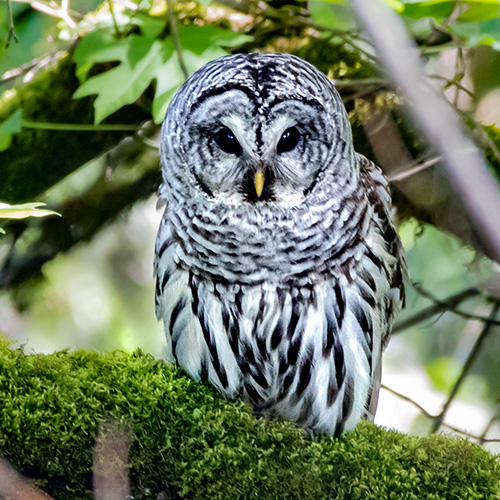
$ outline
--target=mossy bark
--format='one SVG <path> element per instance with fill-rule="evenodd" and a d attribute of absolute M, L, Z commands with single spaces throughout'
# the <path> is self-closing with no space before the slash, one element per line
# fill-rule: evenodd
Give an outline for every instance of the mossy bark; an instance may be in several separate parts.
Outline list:
<path fill-rule="evenodd" d="M 284 499 L 428 499 L 473 498 L 491 500 L 500 498 L 500 464 L 496 458 L 480 447 L 464 440 L 437 435 L 419 438 L 380 428 L 366 422 L 338 439 L 322 435 L 313 438 L 287 422 L 257 419 L 248 406 L 226 400 L 212 389 L 192 380 L 180 370 L 139 352 L 128 354 L 121 352 L 102 354 L 82 351 L 30 356 L 0 340 L 0 452 L 14 467 L 55 498 L 72 499 L 90 498 L 95 444 L 99 431 L 115 422 L 115 428 L 124 430 L 122 447 L 129 444 L 128 468 L 133 498 L 155 498 L 163 491 L 165 498 L 249 500 Z"/>
<path fill-rule="evenodd" d="M 130 134 L 130 131 L 118 131 L 108 132 L 100 131 L 78 132 L 70 130 L 48 130 L 23 128 L 21 132 L 14 135 L 10 146 L 7 150 L 0 152 L 0 201 L 13 204 L 36 200 L 43 192 L 56 184 L 67 175 L 112 147 L 117 145 L 120 140 Z M 72 96 L 78 86 L 78 80 L 75 75 L 75 67 L 70 53 L 54 57 L 51 62 L 38 71 L 32 80 L 3 94 L 0 100 L 0 124 L 21 108 L 23 120 L 60 124 L 93 124 L 93 98 L 73 100 Z M 105 123 L 114 124 L 136 125 L 149 116 L 136 106 L 127 106 Z"/>

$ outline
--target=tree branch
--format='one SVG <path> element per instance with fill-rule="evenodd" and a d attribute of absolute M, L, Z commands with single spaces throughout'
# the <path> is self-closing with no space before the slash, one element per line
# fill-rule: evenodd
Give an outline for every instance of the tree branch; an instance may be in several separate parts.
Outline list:
<path fill-rule="evenodd" d="M 463 198 L 473 219 L 479 228 L 487 253 L 500 262 L 500 227 L 498 223 L 498 214 L 500 214 L 500 187 L 489 171 L 487 164 L 469 136 L 463 130 L 456 115 L 429 84 L 425 76 L 417 47 L 409 39 L 402 20 L 384 1 L 364 0 L 353 0 L 352 4 L 357 16 L 369 34 L 385 65 L 389 76 L 403 91 L 412 105 L 413 115 L 430 142 L 434 144 L 444 158 L 448 168 L 448 173 L 457 190 Z"/>
<path fill-rule="evenodd" d="M 458 392 L 464 380 L 469 373 L 470 369 L 478 354 L 485 340 L 491 331 L 492 325 L 488 323 L 485 323 L 481 332 L 463 366 L 460 375 L 453 386 L 447 399 L 439 415 L 435 417 L 431 432 L 432 433 L 437 432 L 442 424 L 448 410 L 451 404 Z M 500 308 L 500 302 L 495 302 L 492 308 L 489 319 L 494 320 Z"/>
<path fill-rule="evenodd" d="M 440 313 L 448 311 L 456 312 L 456 306 L 468 299 L 481 293 L 479 289 L 472 287 L 452 295 L 444 299 L 440 300 L 433 298 L 434 304 L 418 312 L 412 316 L 395 324 L 391 334 L 399 333 L 416 325 Z"/>

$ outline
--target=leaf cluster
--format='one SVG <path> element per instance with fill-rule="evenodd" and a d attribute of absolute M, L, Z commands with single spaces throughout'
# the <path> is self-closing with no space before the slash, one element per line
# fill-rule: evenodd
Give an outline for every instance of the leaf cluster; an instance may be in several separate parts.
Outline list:
<path fill-rule="evenodd" d="M 78 98 L 96 94 L 98 96 L 94 103 L 96 125 L 123 106 L 134 103 L 154 81 L 155 87 L 151 113 L 154 121 L 159 124 L 164 118 L 168 104 L 175 91 L 183 82 L 185 78 L 180 66 L 179 55 L 176 51 L 171 37 L 162 38 L 161 34 L 165 28 L 165 22 L 144 14 L 133 17 L 133 22 L 139 31 L 117 41 L 111 28 L 93 31 L 84 37 L 75 52 L 74 57 L 77 67 L 76 73 L 81 83 L 73 97 Z M 211 25 L 199 26 L 188 26 L 180 25 L 178 34 L 184 61 L 190 74 L 211 60 L 226 54 L 221 45 L 228 48 L 239 45 L 248 39 L 246 36 Z M 88 73 L 95 63 L 119 62 L 117 66 L 96 76 L 87 79 Z"/>
<path fill-rule="evenodd" d="M 365 422 L 339 439 L 323 436 L 311 437 L 289 423 L 256 418 L 248 406 L 226 400 L 212 389 L 194 381 L 179 369 L 140 352 L 126 353 L 61 352 L 50 355 L 26 355 L 21 349 L 12 349 L 6 340 L 0 342 L 0 399 L 3 405 L 0 426 L 0 452 L 21 472 L 29 476 L 56 498 L 73 499 L 86 498 L 91 487 L 93 449 L 99 426 L 111 418 L 129 428 L 132 436 L 129 458 L 129 474 L 135 498 L 155 498 L 162 490 L 171 498 L 209 499 L 381 499 L 432 499 L 469 498 L 500 499 L 500 463 L 487 451 L 465 440 L 436 435 L 424 438 L 413 437 L 380 428 Z"/>

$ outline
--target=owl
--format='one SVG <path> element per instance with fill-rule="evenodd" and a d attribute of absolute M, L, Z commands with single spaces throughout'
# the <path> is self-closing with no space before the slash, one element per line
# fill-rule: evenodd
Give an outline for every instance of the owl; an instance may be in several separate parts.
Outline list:
<path fill-rule="evenodd" d="M 162 129 L 160 149 L 163 179 L 159 196 L 167 203 L 158 233 L 155 252 L 156 312 L 166 330 L 168 358 L 177 362 L 196 380 L 208 381 L 229 398 L 239 398 L 251 404 L 259 414 L 291 420 L 312 433 L 338 434 L 354 428 L 361 418 L 373 418 L 380 384 L 382 350 L 388 340 L 394 316 L 403 302 L 405 265 L 401 243 L 391 220 L 391 201 L 387 181 L 379 168 L 353 150 L 351 127 L 341 98 L 327 77 L 307 62 L 289 54 L 242 54 L 222 57 L 199 69 L 181 86 L 170 103 Z"/>

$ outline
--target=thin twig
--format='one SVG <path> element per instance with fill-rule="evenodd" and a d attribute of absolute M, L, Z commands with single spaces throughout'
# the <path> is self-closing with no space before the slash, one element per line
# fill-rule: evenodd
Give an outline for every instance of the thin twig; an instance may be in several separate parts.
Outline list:
<path fill-rule="evenodd" d="M 412 316 L 395 324 L 392 332 L 393 334 L 401 332 L 422 322 L 436 315 L 449 310 L 454 310 L 457 305 L 468 299 L 481 293 L 477 288 L 469 288 L 467 289 L 452 295 L 444 299 L 440 300 L 432 298 L 434 304 L 418 312 Z"/>
<path fill-rule="evenodd" d="M 12 9 L 11 0 L 7 0 L 7 11 L 9 23 L 9 28 L 6 45 L 7 49 L 10 45 L 11 40 L 14 40 L 17 44 L 18 40 L 15 32 L 15 28 L 13 14 Z"/>
<path fill-rule="evenodd" d="M 173 4 L 172 0 L 167 0 L 167 7 L 170 29 L 170 35 L 172 39 L 175 48 L 178 56 L 179 65 L 183 74 L 186 80 L 189 76 L 189 73 L 185 64 L 182 53 L 182 47 L 179 36 L 178 27 L 174 11 Z"/>
<path fill-rule="evenodd" d="M 458 108 L 458 102 L 460 94 L 460 88 L 459 86 L 465 75 L 465 67 L 463 51 L 462 47 L 458 45 L 456 55 L 455 69 L 455 73 L 453 81 L 457 83 L 455 86 L 455 93 L 453 101 L 454 106 Z M 458 43 L 462 43 L 459 40 Z"/>
<path fill-rule="evenodd" d="M 389 83 L 387 79 L 376 77 L 366 78 L 349 80 L 329 79 L 337 88 L 351 88 L 364 87 L 377 87 L 381 85 Z"/>
<path fill-rule="evenodd" d="M 443 160 L 441 157 L 437 157 L 411 167 L 399 172 L 395 172 L 388 176 L 388 180 L 391 182 L 395 182 L 403 180 L 411 176 L 428 169 Z"/>
<path fill-rule="evenodd" d="M 138 131 L 141 127 L 136 125 L 114 124 L 93 125 L 91 124 L 73 124 L 59 123 L 39 122 L 35 122 L 22 119 L 21 124 L 23 128 L 39 129 L 44 130 L 51 130 L 68 131 L 83 132 L 90 131 L 88 132 L 103 131 Z"/>
<path fill-rule="evenodd" d="M 391 393 L 397 397 L 411 404 L 416 408 L 427 418 L 432 419 L 436 418 L 436 415 L 434 415 L 429 412 L 418 403 L 409 397 L 381 383 L 381 388 Z M 483 436 L 478 436 L 470 433 L 464 430 L 448 424 L 443 422 L 442 426 L 452 431 L 463 435 L 473 439 L 478 440 L 480 444 L 485 443 L 495 443 L 500 442 L 500 439 L 490 439 Z"/>
<path fill-rule="evenodd" d="M 497 405 L 496 411 L 494 413 L 490 419 L 487 425 L 483 431 L 480 436 L 479 443 L 480 444 L 482 444 L 489 441 L 487 440 L 486 436 L 489 431 L 494 423 L 495 422 L 500 418 L 500 405 Z"/>
<path fill-rule="evenodd" d="M 64 20 L 70 28 L 76 28 L 76 23 L 69 15 L 69 13 L 56 3 L 51 1 L 50 4 L 46 2 L 39 0 L 31 0 L 22 3 L 29 3 L 33 9 L 37 10 L 48 15 Z"/>
<path fill-rule="evenodd" d="M 411 404 L 415 407 L 426 417 L 431 419 L 435 417 L 418 403 L 409 397 L 401 393 L 400 393 L 393 389 L 383 384 L 381 384 L 381 388 L 388 391 L 389 392 L 401 399 Z"/>
<path fill-rule="evenodd" d="M 434 418 L 433 425 L 431 429 L 431 433 L 437 432 L 441 426 L 448 410 L 451 404 L 458 392 L 462 384 L 469 372 L 472 365 L 481 349 L 483 343 L 491 331 L 492 325 L 487 323 L 485 323 L 482 330 L 463 366 L 460 375 L 453 386 L 447 399 L 443 406 L 442 410 L 439 415 Z M 490 313 L 490 320 L 494 320 L 500 308 L 500 302 L 495 302 Z"/>
<path fill-rule="evenodd" d="M 430 292 L 426 290 L 418 284 L 412 281 L 411 285 L 419 294 L 428 299 L 438 304 L 441 304 L 446 307 L 444 308 L 443 312 L 448 311 L 458 315 L 466 319 L 471 320 L 476 320 L 485 323 L 493 325 L 498 326 L 500 325 L 500 321 L 496 320 L 492 320 L 487 317 L 481 315 L 477 315 L 472 313 L 468 313 L 457 309 L 455 305 L 446 306 L 446 302 L 444 302 L 437 298 Z"/>
<path fill-rule="evenodd" d="M 451 86 L 455 86 L 466 93 L 471 97 L 474 98 L 476 97 L 474 93 L 459 82 L 454 80 L 450 80 L 450 79 L 441 75 L 435 74 L 431 74 L 427 76 L 433 79 L 437 79 L 446 82 L 446 84 L 443 88 L 445 89 Z"/>
<path fill-rule="evenodd" d="M 115 34 L 116 38 L 121 38 L 121 35 L 114 11 L 113 2 L 113 0 L 108 0 L 108 4 L 110 12 L 112 18 L 115 31 Z"/>
<path fill-rule="evenodd" d="M 61 50 L 47 55 L 43 57 L 34 59 L 24 64 L 19 67 L 8 70 L 0 76 L 0 86 L 14 79 L 21 77 L 27 79 L 30 74 L 66 56 L 68 52 Z"/>

